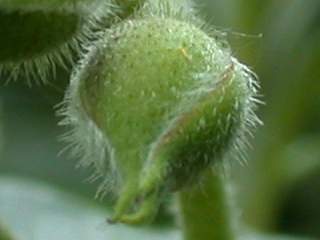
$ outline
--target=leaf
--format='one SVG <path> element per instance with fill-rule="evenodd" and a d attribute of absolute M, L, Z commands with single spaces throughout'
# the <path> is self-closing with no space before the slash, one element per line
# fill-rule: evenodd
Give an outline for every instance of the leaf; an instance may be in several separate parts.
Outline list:
<path fill-rule="evenodd" d="M 135 228 L 122 225 L 109 225 L 104 221 L 110 215 L 110 211 L 97 206 L 90 202 L 39 182 L 20 178 L 6 177 L 2 176 L 0 179 L 0 217 L 11 232 L 15 236 L 15 240 L 58 240 L 124 240 L 128 239 L 133 240 L 141 240 L 145 239 L 152 240 L 161 240 L 165 239 L 176 240 L 180 239 L 180 234 L 175 228 L 143 227 Z M 239 238 L 241 240 L 302 240 L 304 239 L 272 236 L 262 236 L 254 234 L 246 234 Z"/>
<path fill-rule="evenodd" d="M 105 220 L 110 215 L 108 210 L 96 206 L 91 203 L 70 194 L 64 193 L 56 189 L 37 182 L 23 179 L 16 179 L 9 177 L 0 177 L 0 217 L 9 228 L 17 240 L 44 240 L 42 239 L 51 240 L 107 240 L 125 240 L 123 239 L 138 240 L 144 239 L 153 240 L 168 239 L 173 240 L 178 239 L 178 232 L 172 229 L 150 228 L 132 228 L 122 225 L 108 225 Z"/>

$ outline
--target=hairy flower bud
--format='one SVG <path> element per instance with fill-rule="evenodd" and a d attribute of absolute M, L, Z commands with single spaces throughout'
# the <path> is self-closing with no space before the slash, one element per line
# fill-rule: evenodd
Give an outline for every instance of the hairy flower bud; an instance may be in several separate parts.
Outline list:
<path fill-rule="evenodd" d="M 149 219 L 154 214 L 161 195 L 165 192 L 179 190 L 189 184 L 196 182 L 203 171 L 214 164 L 221 162 L 226 153 L 238 148 L 247 128 L 253 127 L 257 120 L 253 112 L 257 85 L 254 76 L 248 68 L 238 62 L 223 45 L 198 25 L 193 23 L 188 16 L 167 12 L 170 7 L 169 1 L 167 6 L 160 5 L 158 9 L 167 9 L 149 13 L 121 23 L 108 30 L 98 46 L 93 49 L 83 61 L 80 69 L 74 74 L 66 100 L 67 106 L 63 113 L 67 116 L 65 123 L 73 125 L 74 129 L 70 138 L 73 143 L 77 143 L 73 153 L 84 156 L 82 163 L 86 165 L 94 164 L 99 176 L 104 177 L 105 182 L 101 189 L 105 190 L 109 182 L 117 178 L 116 188 L 120 190 L 113 220 L 128 223 L 139 223 Z M 107 171 L 110 167 L 112 174 Z"/>
<path fill-rule="evenodd" d="M 0 0 L 0 22 L 1 26 L 0 31 L 0 72 L 5 72 L 10 74 L 9 78 L 15 78 L 20 75 L 25 76 L 45 79 L 49 67 L 56 63 L 62 64 L 67 60 L 71 60 L 73 51 L 79 50 L 79 45 L 84 42 L 87 38 L 92 38 L 92 29 L 97 26 L 97 21 L 103 15 L 107 15 L 110 7 L 109 3 L 93 0 L 51 0 L 43 1 L 33 0 L 29 1 L 15 0 Z"/>

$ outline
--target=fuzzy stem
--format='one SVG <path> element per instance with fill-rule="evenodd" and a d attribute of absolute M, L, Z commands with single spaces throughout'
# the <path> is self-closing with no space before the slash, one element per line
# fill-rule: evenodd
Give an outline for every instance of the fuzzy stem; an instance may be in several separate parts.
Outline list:
<path fill-rule="evenodd" d="M 184 236 L 184 240 L 233 240 L 234 238 L 229 213 L 228 201 L 226 199 L 226 193 L 224 183 L 219 174 L 215 173 L 211 170 L 208 170 L 204 175 L 203 180 L 200 185 L 196 185 L 179 193 L 178 200 L 180 207 Z"/>

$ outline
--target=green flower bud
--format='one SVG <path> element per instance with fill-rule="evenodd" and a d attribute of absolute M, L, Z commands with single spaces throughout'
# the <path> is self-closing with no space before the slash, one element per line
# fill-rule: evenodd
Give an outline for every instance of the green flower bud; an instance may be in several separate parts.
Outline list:
<path fill-rule="evenodd" d="M 64 123 L 75 127 L 68 139 L 76 146 L 73 150 L 74 154 L 83 156 L 82 165 L 94 165 L 97 175 L 105 178 L 101 190 L 108 190 L 110 183 L 116 179 L 119 197 L 115 207 L 115 213 L 112 220 L 128 223 L 140 223 L 150 219 L 155 213 L 163 192 L 179 190 L 197 181 L 204 170 L 222 161 L 226 154 L 240 148 L 241 142 L 246 132 L 256 124 L 257 120 L 253 112 L 257 85 L 254 76 L 248 68 L 238 62 L 223 45 L 189 18 L 187 14 L 184 18 L 180 11 L 178 15 L 167 11 L 170 5 L 168 1 L 166 7 L 160 6 L 164 11 L 154 11 L 116 25 L 106 32 L 104 39 L 83 60 L 81 68 L 74 74 L 66 101 L 67 105 L 63 112 L 67 116 Z"/>
<path fill-rule="evenodd" d="M 10 78 L 16 78 L 20 75 L 37 78 L 45 79 L 48 70 L 55 63 L 62 64 L 72 59 L 72 52 L 79 50 L 80 44 L 85 42 L 86 39 L 93 37 L 93 30 L 97 25 L 98 20 L 104 15 L 109 14 L 110 4 L 104 2 L 84 0 L 85 1 L 73 0 L 57 0 L 39 1 L 33 0 L 29 1 L 15 0 L 6 1 L 2 0 L 0 3 L 0 22 L 1 26 L 0 31 L 0 72 L 4 72 L 9 73 Z"/>

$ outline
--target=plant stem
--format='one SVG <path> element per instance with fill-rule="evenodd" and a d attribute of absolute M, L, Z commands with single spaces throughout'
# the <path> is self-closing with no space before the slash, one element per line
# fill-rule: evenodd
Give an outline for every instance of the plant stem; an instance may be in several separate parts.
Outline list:
<path fill-rule="evenodd" d="M 201 184 L 196 185 L 179 193 L 178 198 L 182 220 L 184 236 L 184 240 L 232 240 L 234 239 L 229 212 L 228 201 L 226 197 L 226 192 L 223 180 L 220 175 L 209 169 L 204 175 Z"/>

